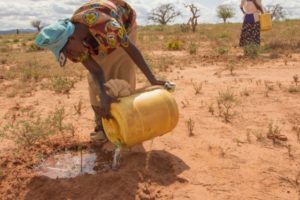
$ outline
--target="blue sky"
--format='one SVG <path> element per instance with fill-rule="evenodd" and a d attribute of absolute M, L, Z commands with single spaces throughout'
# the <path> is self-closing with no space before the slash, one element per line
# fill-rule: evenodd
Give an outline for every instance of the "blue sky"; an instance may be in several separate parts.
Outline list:
<path fill-rule="evenodd" d="M 30 22 L 36 19 L 40 19 L 45 24 L 51 23 L 58 19 L 69 17 L 71 17 L 72 13 L 82 4 L 89 0 L 13 0 L 9 1 L 5 0 L 0 0 L 0 30 L 14 29 L 19 28 L 31 28 Z M 185 3 L 193 3 L 200 8 L 200 14 L 199 23 L 218 23 L 222 21 L 216 17 L 216 7 L 221 4 L 231 4 L 236 10 L 237 16 L 229 21 L 233 22 L 241 22 L 242 18 L 242 15 L 239 9 L 240 0 L 162 0 L 126 0 L 136 9 L 138 16 L 138 23 L 144 25 L 149 24 L 147 18 L 149 12 L 163 2 L 164 3 L 174 3 L 177 9 L 182 10 L 183 16 L 177 18 L 176 23 L 186 22 L 189 17 L 189 10 L 182 5 Z M 279 3 L 288 11 L 288 18 L 300 18 L 300 0 L 263 0 L 263 4 L 267 5 Z"/>

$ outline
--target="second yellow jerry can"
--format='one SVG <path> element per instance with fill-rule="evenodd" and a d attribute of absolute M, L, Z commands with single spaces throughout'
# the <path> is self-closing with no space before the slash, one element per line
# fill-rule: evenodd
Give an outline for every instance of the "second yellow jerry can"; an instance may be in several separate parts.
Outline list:
<path fill-rule="evenodd" d="M 260 15 L 260 27 L 261 31 L 268 31 L 272 29 L 272 15 L 268 13 L 264 13 Z"/>
<path fill-rule="evenodd" d="M 108 120 L 106 119 L 102 119 L 103 126 L 106 134 L 111 143 L 121 146 L 130 147 L 143 142 L 165 134 L 171 131 L 178 124 L 179 116 L 178 107 L 174 98 L 171 93 L 164 89 L 155 87 L 157 88 L 151 88 L 127 97 L 120 98 L 120 102 L 111 104 L 111 113 L 113 118 Z"/>

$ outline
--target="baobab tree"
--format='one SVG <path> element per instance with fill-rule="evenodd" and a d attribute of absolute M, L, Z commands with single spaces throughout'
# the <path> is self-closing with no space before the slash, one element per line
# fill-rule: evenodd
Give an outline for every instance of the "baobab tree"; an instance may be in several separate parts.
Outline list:
<path fill-rule="evenodd" d="M 177 16 L 181 15 L 181 12 L 176 10 L 173 4 L 169 3 L 167 4 L 163 4 L 152 10 L 149 15 L 148 19 L 156 23 L 158 23 L 162 25 L 165 25 L 173 21 Z"/>
<path fill-rule="evenodd" d="M 200 15 L 198 15 L 198 12 L 201 10 L 198 8 L 193 4 L 188 4 L 190 5 L 185 5 L 186 8 L 189 8 L 192 14 L 192 15 L 189 19 L 188 23 L 186 24 L 190 24 L 192 28 L 192 31 L 195 32 L 196 32 L 196 30 L 198 23 L 198 17 L 199 19 Z"/>

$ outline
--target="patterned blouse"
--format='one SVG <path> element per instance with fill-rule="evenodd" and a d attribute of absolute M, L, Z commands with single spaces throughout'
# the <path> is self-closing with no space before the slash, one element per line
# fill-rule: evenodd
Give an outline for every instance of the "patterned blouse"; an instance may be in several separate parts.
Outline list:
<path fill-rule="evenodd" d="M 78 9 L 74 14 L 71 20 L 74 23 L 79 23 L 84 24 L 88 26 L 91 33 L 94 38 L 98 43 L 97 47 L 93 49 L 93 47 L 89 48 L 89 53 L 96 55 L 104 56 L 109 54 L 115 50 L 119 46 L 127 47 L 129 43 L 128 42 L 128 35 L 131 31 L 131 29 L 135 23 L 136 17 L 135 11 L 131 8 L 129 4 L 122 0 L 98 0 L 96 1 L 91 1 L 85 4 Z"/>

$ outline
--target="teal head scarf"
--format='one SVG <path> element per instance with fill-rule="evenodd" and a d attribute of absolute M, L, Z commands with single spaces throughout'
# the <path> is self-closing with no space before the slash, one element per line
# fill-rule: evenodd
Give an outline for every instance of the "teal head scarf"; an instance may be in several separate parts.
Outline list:
<path fill-rule="evenodd" d="M 75 27 L 73 23 L 68 19 L 63 19 L 65 20 L 59 20 L 56 22 L 43 28 L 39 34 L 37 36 L 35 40 L 35 44 L 39 47 L 42 48 L 46 48 L 53 52 L 55 56 L 56 60 L 58 60 L 59 62 L 60 57 L 60 53 L 63 48 L 67 43 L 70 36 L 74 33 Z"/>

